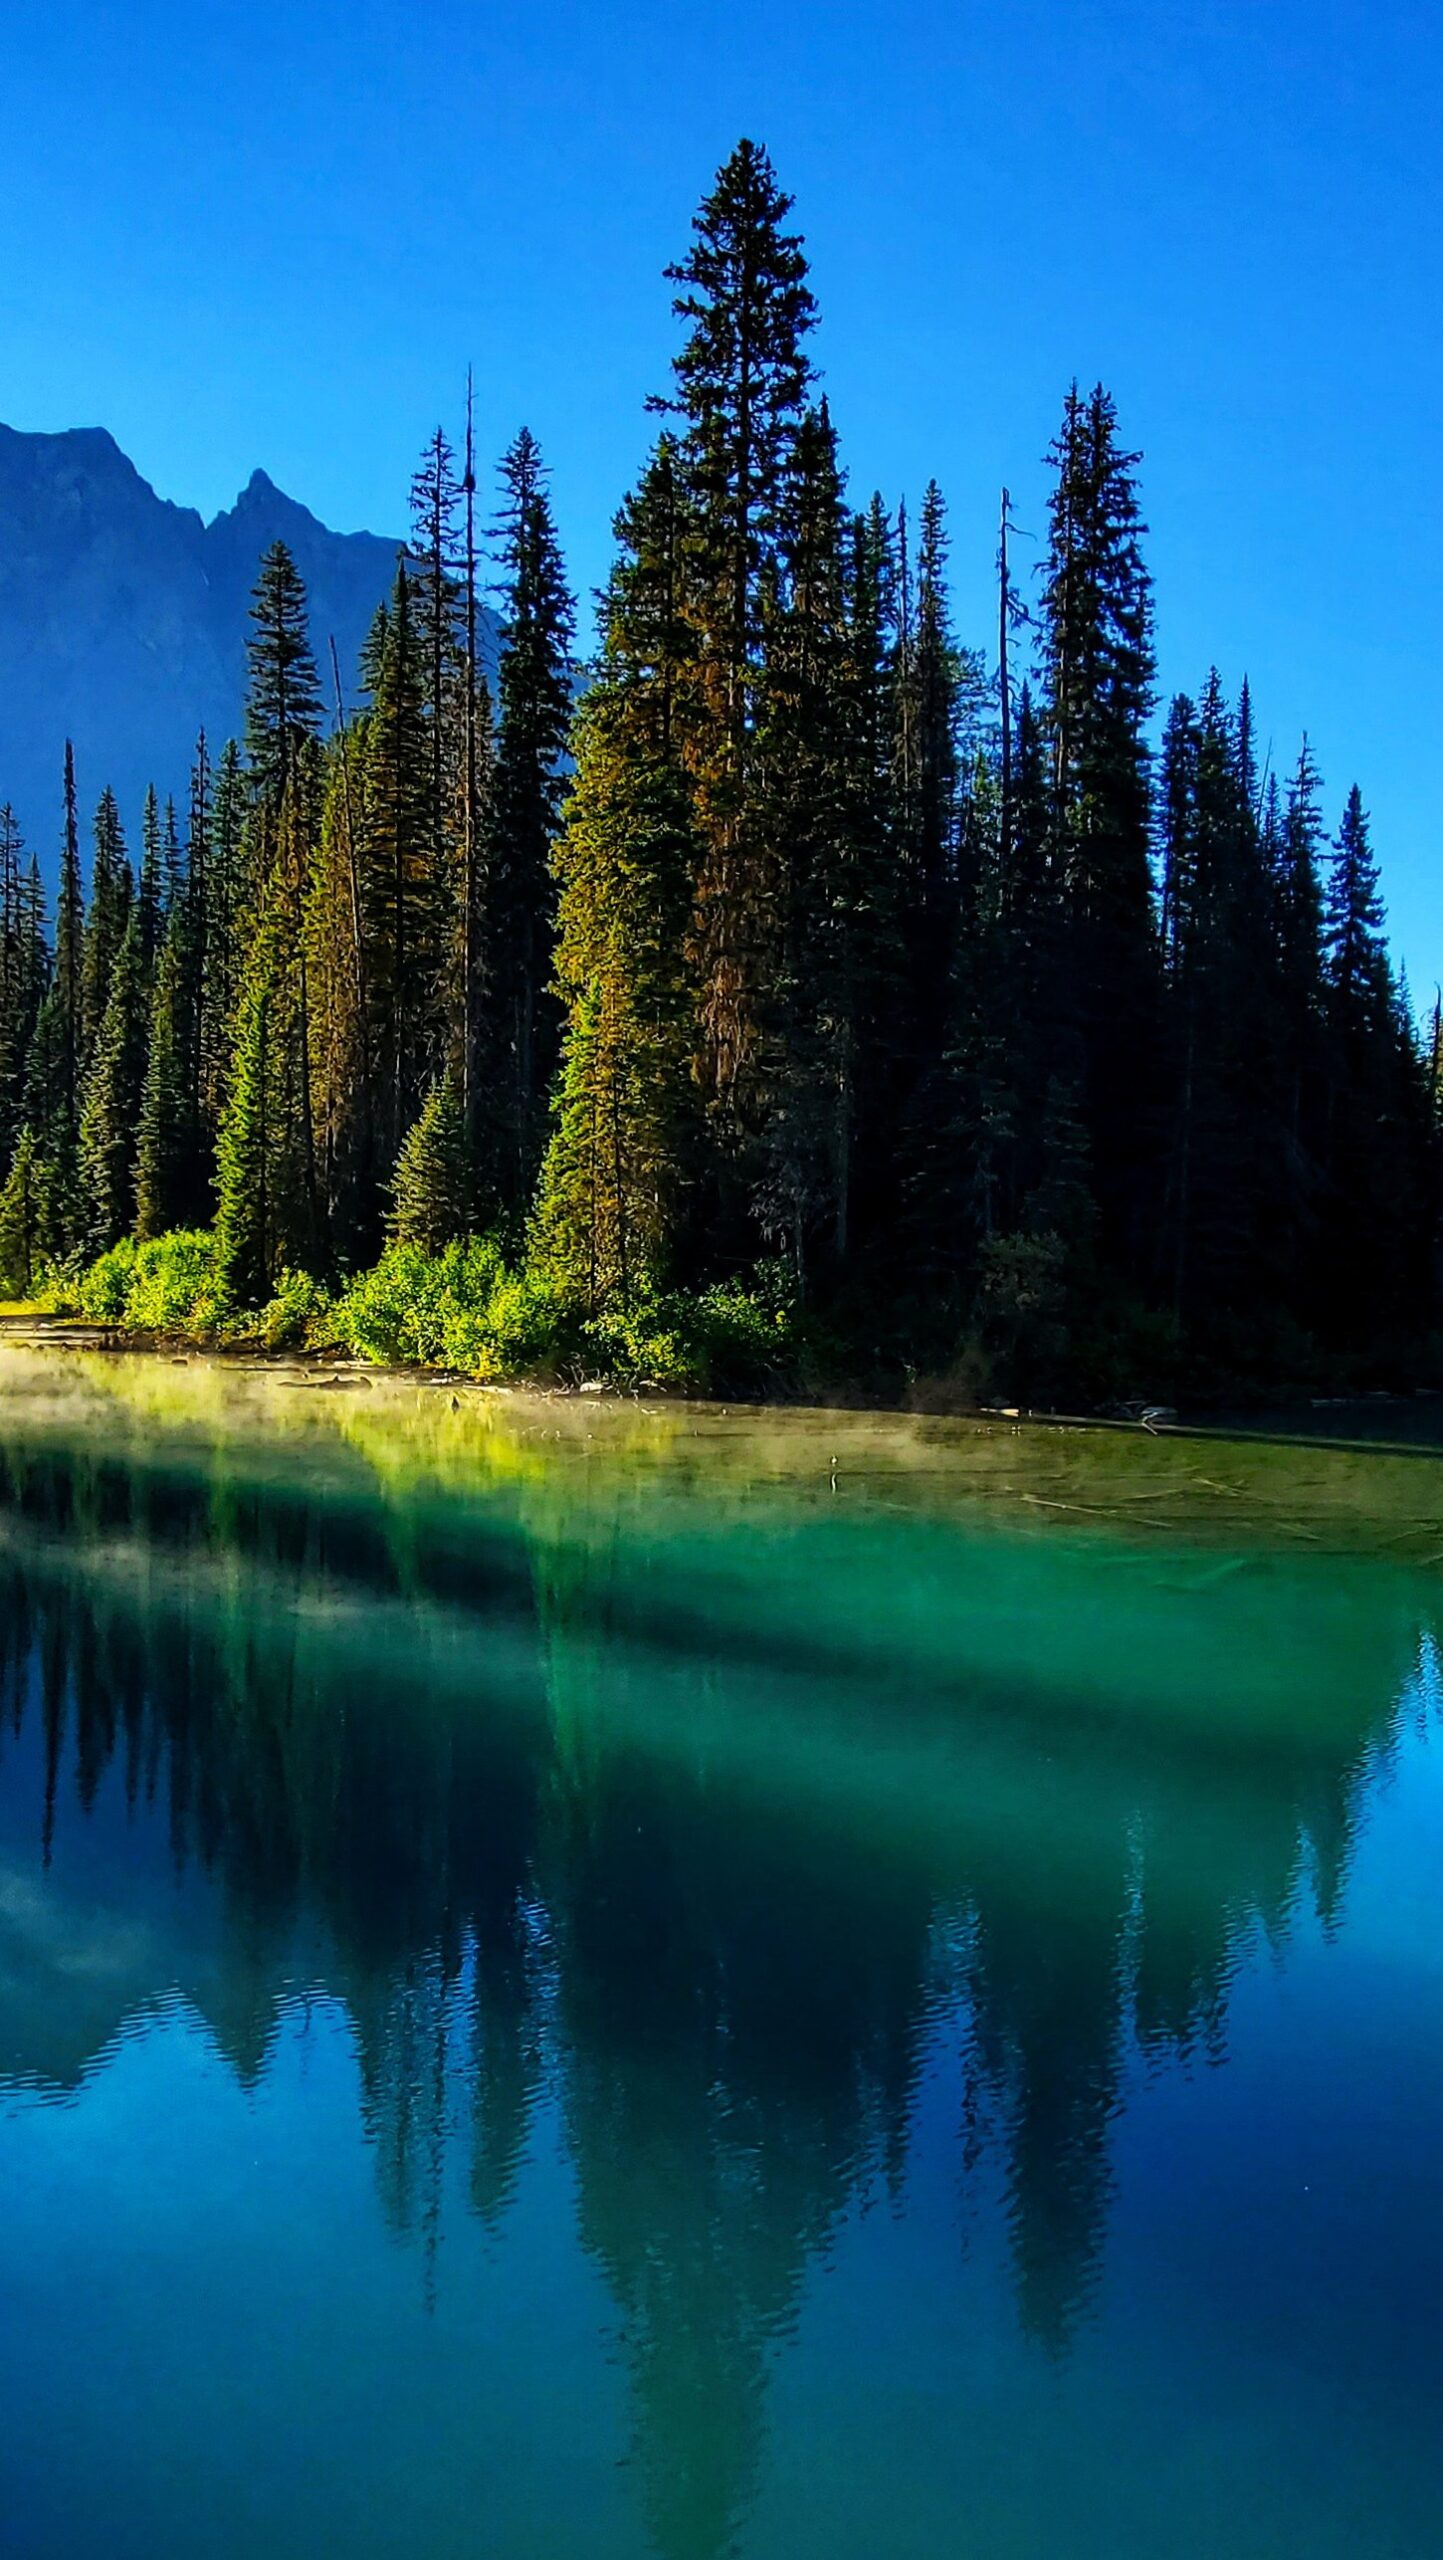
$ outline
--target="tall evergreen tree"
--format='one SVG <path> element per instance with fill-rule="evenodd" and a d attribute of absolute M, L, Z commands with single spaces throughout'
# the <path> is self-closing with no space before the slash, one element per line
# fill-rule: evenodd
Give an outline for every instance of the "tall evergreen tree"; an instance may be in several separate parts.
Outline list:
<path fill-rule="evenodd" d="M 412 585 L 404 563 L 398 569 L 389 612 L 378 627 L 374 649 L 373 700 L 364 728 L 362 890 L 366 951 L 365 974 L 372 1021 L 373 1101 L 380 1114 L 386 1160 L 391 1164 L 439 1062 L 444 1030 L 442 1009 L 443 903 L 448 877 L 435 843 L 429 801 L 430 761 L 422 659 L 412 615 Z"/>
<path fill-rule="evenodd" d="M 813 1231 L 837 1264 L 845 1258 L 850 1232 L 858 1093 L 878 962 L 878 899 L 887 871 L 875 796 L 875 738 L 866 731 L 855 645 L 862 635 L 852 616 L 849 539 L 834 432 L 825 404 L 804 421 L 797 443 L 781 557 L 785 584 L 775 602 L 767 638 L 767 687 L 757 744 L 757 836 L 767 848 L 780 920 L 775 982 L 764 990 L 765 1091 L 761 1177 L 754 1206 L 766 1233 L 787 1245 L 800 1275 Z M 876 618 L 876 597 L 862 596 L 862 614 Z M 862 645 L 875 654 L 877 632 L 869 628 Z"/>
<path fill-rule="evenodd" d="M 521 1212 L 529 1202 L 544 1145 L 547 1099 L 556 1058 L 559 1027 L 551 986 L 555 925 L 550 859 L 565 791 L 563 763 L 572 706 L 573 611 L 536 440 L 523 429 L 502 463 L 503 503 L 498 531 L 503 581 L 499 724 L 489 815 L 485 931 L 489 1052 L 485 1064 L 489 1127 L 482 1142 L 484 1185 L 501 1208 Z"/>
<path fill-rule="evenodd" d="M 285 1267 L 314 1268 L 318 1245 L 314 1218 L 313 1163 L 308 1153 L 309 1101 L 303 1090 L 307 1064 L 298 1013 L 299 979 L 290 946 L 294 925 L 284 883 L 278 876 L 266 891 L 249 940 L 238 1000 L 230 1085 L 217 1143 L 217 1268 L 223 1288 L 236 1303 L 252 1304 L 264 1299 Z"/>
<path fill-rule="evenodd" d="M 37 876 L 25 861 L 22 839 L 11 807 L 0 807 L 0 1179 L 8 1168 L 21 1124 L 26 1069 L 38 1011 L 45 996 L 49 965 Z"/>
<path fill-rule="evenodd" d="M 200 986 L 198 1036 L 199 1117 L 208 1151 L 212 1152 L 225 1102 L 233 1030 L 252 894 L 247 862 L 246 785 L 238 747 L 232 740 L 222 748 L 211 793 L 208 755 L 203 737 L 199 743 L 192 777 L 190 874 L 197 905 Z"/>
<path fill-rule="evenodd" d="M 437 881 L 447 876 L 457 857 L 463 810 L 465 744 L 464 551 L 461 533 L 462 490 L 450 444 L 439 426 L 429 441 L 411 486 L 410 615 L 419 666 L 427 743 L 426 812 L 431 865 Z"/>
<path fill-rule="evenodd" d="M 538 1242 L 552 1268 L 578 1288 L 593 1307 L 674 1270 L 694 1149 L 689 1068 L 690 1021 L 683 953 L 696 856 L 691 794 L 680 754 L 688 641 L 681 612 L 691 511 L 672 445 L 665 437 L 616 526 L 620 552 L 606 596 L 603 658 L 575 725 L 576 769 L 554 862 L 560 889 L 557 977 L 566 1015 L 553 1130 L 535 1222 Z"/>
<path fill-rule="evenodd" d="M 328 759 L 320 838 L 308 893 L 305 925 L 310 995 L 310 1075 L 318 1177 L 332 1252 L 344 1267 L 373 1249 L 379 1231 L 378 1154 L 383 1139 L 373 1102 L 372 1027 L 368 977 L 366 724 L 364 716 L 339 730 Z"/>
<path fill-rule="evenodd" d="M 86 1043 L 84 988 L 84 897 L 80 855 L 78 807 L 73 748 L 68 738 L 65 745 L 63 794 L 64 822 L 56 919 L 54 978 L 58 1038 L 56 1065 L 59 1088 L 54 1105 L 72 1148 L 78 1133 L 80 1090 Z"/>
<path fill-rule="evenodd" d="M 454 1082 L 448 1072 L 434 1083 L 418 1118 L 405 1139 L 397 1161 L 388 1224 L 393 1238 L 435 1254 L 465 1233 L 468 1221 L 469 1185 L 464 1119 Z"/>
<path fill-rule="evenodd" d="M 766 152 L 745 138 L 726 162 L 695 217 L 690 252 L 669 274 L 679 289 L 673 306 L 686 331 L 667 408 L 681 420 L 680 459 L 695 517 L 689 604 L 696 667 L 687 757 L 697 785 L 702 851 L 696 894 L 695 959 L 700 991 L 699 1077 L 706 1097 L 745 1130 L 751 1111 L 751 1082 L 761 1066 L 759 1033 L 780 928 L 769 856 L 753 828 L 754 741 L 763 671 L 765 597 L 774 582 L 794 449 L 812 377 L 805 344 L 816 317 L 801 238 L 786 228 L 793 201 L 780 190 Z"/>
<path fill-rule="evenodd" d="M 107 786 L 97 807 L 94 825 L 94 848 L 90 899 L 86 914 L 81 971 L 82 1073 L 87 1073 L 107 1007 L 112 973 L 128 925 L 134 898 L 134 883 L 115 796 Z"/>
<path fill-rule="evenodd" d="M 1406 1005 L 1392 975 L 1385 944 L 1383 908 L 1368 819 L 1356 784 L 1348 795 L 1332 854 L 1325 898 L 1325 1097 L 1323 1117 L 1323 1191 L 1320 1217 L 1321 1323 L 1333 1342 L 1386 1340 L 1418 1326 L 1433 1287 L 1433 1232 L 1437 1198 L 1436 1135 L 1427 1102 L 1426 1077 Z"/>
<path fill-rule="evenodd" d="M 246 752 L 254 798 L 271 823 L 299 779 L 304 752 L 320 731 L 321 689 L 310 637 L 308 604 L 304 584 L 287 545 L 278 539 L 263 556 L 251 606 L 251 630 L 247 645 L 249 677 L 246 713 Z"/>
<path fill-rule="evenodd" d="M 190 898 L 181 894 L 172 903 L 153 976 L 145 1076 L 138 1116 L 136 1168 L 136 1233 L 143 1239 L 200 1222 L 208 1207 L 207 1167 L 199 1118 L 195 1057 L 200 970 L 195 937 L 195 911 Z"/>
<path fill-rule="evenodd" d="M 104 1252 L 130 1230 L 135 1216 L 135 1151 L 146 1058 L 146 995 L 141 922 L 138 912 L 132 908 L 111 973 L 108 996 L 89 1067 L 80 1121 L 79 1168 L 88 1221 L 88 1241 L 93 1252 Z"/>
<path fill-rule="evenodd" d="M 146 791 L 142 828 L 142 858 L 137 893 L 137 912 L 143 973 L 149 985 L 159 953 L 166 911 L 166 861 L 160 804 L 153 784 Z"/>
<path fill-rule="evenodd" d="M 1275 882 L 1258 823 L 1256 776 L 1247 692 L 1233 715 L 1214 669 L 1197 712 L 1181 697 L 1170 715 L 1163 754 L 1164 899 L 1178 1051 L 1168 1210 L 1173 1304 L 1180 1315 L 1189 1304 L 1240 1326 L 1276 1296 L 1280 1233 L 1291 1224 L 1284 1202 L 1288 1148 L 1280 1047 L 1280 985 Z"/>
<path fill-rule="evenodd" d="M 21 1129 L 6 1179 L 0 1186 L 0 1298 L 28 1299 L 41 1273 L 46 1257 L 46 1241 L 49 1213 L 46 1172 L 35 1135 L 28 1126 Z"/>
<path fill-rule="evenodd" d="M 233 1050 L 217 1139 L 217 1185 L 224 1262 L 229 1285 L 260 1288 L 283 1266 L 323 1258 L 311 1093 L 309 956 L 305 928 L 322 802 L 319 681 L 311 647 L 305 587 L 285 544 L 277 541 L 264 556 L 252 603 L 246 734 L 250 802 L 242 832 L 240 918 L 246 935 L 236 974 Z M 264 1144 L 263 1217 L 248 1229 L 236 1189 L 236 1168 L 246 1157 L 247 1114 L 258 1108 Z M 217 787 L 216 837 L 220 838 L 221 792 Z"/>
<path fill-rule="evenodd" d="M 945 504 L 935 480 L 925 491 L 920 518 L 914 610 L 909 573 L 907 611 L 897 653 L 899 755 L 912 979 L 923 1007 L 917 1030 L 924 1041 L 935 1036 L 957 915 L 957 832 L 959 816 L 959 655 L 952 629 L 947 587 L 948 543 Z"/>
<path fill-rule="evenodd" d="M 1068 1046 L 1061 1063 L 1076 1073 L 1108 1244 L 1136 1268 L 1145 1261 L 1150 1214 L 1155 1207 L 1159 1072 L 1156 949 L 1151 890 L 1148 720 L 1153 701 L 1152 611 L 1135 474 L 1138 456 L 1120 446 L 1113 401 L 1100 386 L 1085 398 L 1074 385 L 1068 393 L 1061 430 L 1048 456 L 1055 475 L 1043 576 L 1042 667 L 1051 777 L 1054 873 L 1066 920 L 1069 960 Z"/>

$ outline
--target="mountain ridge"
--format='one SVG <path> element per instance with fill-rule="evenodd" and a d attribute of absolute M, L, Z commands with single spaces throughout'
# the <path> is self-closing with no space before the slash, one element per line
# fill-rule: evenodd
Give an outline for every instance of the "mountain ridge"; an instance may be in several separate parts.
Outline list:
<path fill-rule="evenodd" d="M 48 880 L 54 878 L 61 823 L 61 773 L 65 738 L 74 741 L 83 817 L 108 783 L 116 791 L 128 835 L 137 833 L 146 786 L 182 799 L 197 735 L 203 727 L 214 748 L 239 730 L 243 711 L 249 600 L 262 552 L 279 537 L 291 547 L 310 596 L 313 641 L 324 672 L 334 636 L 344 683 L 354 684 L 358 651 L 376 607 L 391 586 L 401 540 L 365 531 L 337 533 L 257 467 L 232 505 L 207 520 L 194 508 L 161 497 L 104 426 L 34 433 L 0 424 L 0 804 L 8 801 Z"/>

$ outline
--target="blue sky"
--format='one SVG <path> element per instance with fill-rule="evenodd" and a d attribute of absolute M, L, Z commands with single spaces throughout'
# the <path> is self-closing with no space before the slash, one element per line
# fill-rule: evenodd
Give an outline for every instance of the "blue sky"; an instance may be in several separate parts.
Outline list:
<path fill-rule="evenodd" d="M 1164 685 L 1196 687 L 1214 658 L 1233 688 L 1245 670 L 1282 766 L 1309 725 L 1335 808 L 1355 774 L 1373 811 L 1395 932 L 1420 999 L 1443 968 L 1435 671 L 1443 582 L 1437 455 L 1443 382 L 1438 283 L 1443 45 L 1435 6 L 1356 0 L 1012 0 L 798 0 L 511 6 L 508 0 L 248 0 L 78 0 L 6 12 L 0 54 L 7 113 L 0 183 L 0 419 L 27 428 L 106 424 L 162 493 L 214 512 L 259 464 L 336 526 L 398 529 L 414 454 L 437 417 L 456 419 L 466 361 L 476 364 L 480 436 L 492 452 L 525 420 L 543 440 L 574 578 L 587 589 L 604 573 L 610 515 L 645 446 L 644 395 L 663 384 L 673 336 L 661 266 L 683 249 L 694 203 L 739 132 L 760 136 L 797 201 L 824 316 L 818 351 L 858 495 L 916 493 L 934 471 L 950 497 L 962 633 L 987 639 L 997 487 L 1009 480 L 1023 526 L 1041 526 L 1044 451 L 1069 376 L 1106 380 L 1143 465 Z"/>

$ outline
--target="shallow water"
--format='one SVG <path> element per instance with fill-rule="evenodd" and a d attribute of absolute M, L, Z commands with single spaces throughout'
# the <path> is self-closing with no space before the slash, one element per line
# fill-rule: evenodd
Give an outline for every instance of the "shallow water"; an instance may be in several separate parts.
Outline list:
<path fill-rule="evenodd" d="M 1443 1463 L 1431 1456 L 483 1397 L 133 1360 L 0 1352 L 0 2541 L 25 2560 L 553 2559 L 704 2560 L 1021 2560 L 1420 2560 L 1443 2551 L 1436 2445 L 1443 2381 Z"/>

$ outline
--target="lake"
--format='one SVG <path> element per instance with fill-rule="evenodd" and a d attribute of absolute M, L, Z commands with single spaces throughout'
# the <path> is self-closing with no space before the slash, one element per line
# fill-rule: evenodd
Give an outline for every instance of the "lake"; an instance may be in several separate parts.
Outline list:
<path fill-rule="evenodd" d="M 1443 1460 L 1420 1452 L 518 1397 L 210 1363 L 0 1350 L 0 2545 L 19 2560 L 721 2560 L 1425 2560 L 1443 2552 L 1438 2453 L 1443 2374 Z"/>

